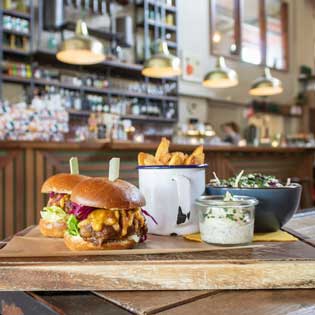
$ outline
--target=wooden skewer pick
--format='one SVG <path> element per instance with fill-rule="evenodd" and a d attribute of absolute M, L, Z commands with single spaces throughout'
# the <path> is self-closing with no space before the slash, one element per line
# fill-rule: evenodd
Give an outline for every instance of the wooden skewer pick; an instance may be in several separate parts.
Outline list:
<path fill-rule="evenodd" d="M 69 161 L 70 166 L 70 170 L 71 174 L 75 174 L 75 175 L 79 174 L 79 169 L 78 158 L 76 157 L 71 157 Z"/>
<path fill-rule="evenodd" d="M 109 174 L 108 178 L 110 181 L 114 181 L 119 178 L 120 164 L 120 158 L 112 158 L 109 163 Z"/>

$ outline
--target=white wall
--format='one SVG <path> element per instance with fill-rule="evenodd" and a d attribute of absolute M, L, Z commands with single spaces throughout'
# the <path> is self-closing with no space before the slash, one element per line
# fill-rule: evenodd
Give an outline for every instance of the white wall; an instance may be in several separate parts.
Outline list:
<path fill-rule="evenodd" d="M 209 15 L 209 0 L 178 0 L 178 40 L 180 56 L 184 52 L 199 57 L 204 74 L 214 67 L 216 58 L 210 54 Z M 190 94 L 206 97 L 222 98 L 239 102 L 248 102 L 251 98 L 248 94 L 248 89 L 252 81 L 262 74 L 263 67 L 232 61 L 227 58 L 227 64 L 239 73 L 239 85 L 232 88 L 220 90 L 210 90 L 204 87 L 199 83 L 193 83 L 181 80 L 179 88 L 181 93 Z M 284 87 L 284 93 L 278 96 L 273 97 L 274 100 L 283 103 L 291 102 L 297 90 L 296 80 L 298 68 L 296 57 L 295 35 L 296 31 L 293 26 L 297 25 L 294 21 L 295 17 L 294 14 L 298 1 L 301 5 L 305 0 L 288 0 L 290 5 L 289 10 L 289 39 L 290 45 L 289 60 L 289 72 L 273 71 L 273 75 L 282 80 Z"/>
<path fill-rule="evenodd" d="M 284 104 L 291 104 L 298 91 L 297 77 L 300 64 L 313 65 L 313 47 L 314 39 L 312 35 L 313 25 L 311 5 L 309 0 L 286 0 L 289 4 L 289 72 L 273 71 L 272 74 L 283 81 L 284 91 L 281 95 L 275 96 L 269 99 Z M 184 54 L 190 54 L 199 58 L 204 75 L 205 73 L 214 67 L 216 58 L 210 54 L 210 38 L 209 29 L 210 25 L 209 16 L 209 0 L 178 0 L 178 37 L 179 51 L 180 55 Z M 248 94 L 248 90 L 252 81 L 262 74 L 263 67 L 233 61 L 226 59 L 227 64 L 238 72 L 239 76 L 239 85 L 233 88 L 212 90 L 204 88 L 201 83 L 189 82 L 180 79 L 179 84 L 179 90 L 182 95 L 192 95 L 200 97 L 229 100 L 246 104 L 252 99 Z M 220 117 L 220 121 L 224 119 L 229 120 L 233 119 L 231 113 L 231 109 L 222 108 L 220 113 L 220 108 L 212 109 L 208 109 L 208 120 L 214 124 L 217 123 L 216 117 Z M 180 118 L 183 123 L 186 118 L 184 114 L 185 98 L 181 98 L 180 107 Z M 239 107 L 235 110 L 239 112 L 233 116 L 240 122 L 243 109 Z"/>

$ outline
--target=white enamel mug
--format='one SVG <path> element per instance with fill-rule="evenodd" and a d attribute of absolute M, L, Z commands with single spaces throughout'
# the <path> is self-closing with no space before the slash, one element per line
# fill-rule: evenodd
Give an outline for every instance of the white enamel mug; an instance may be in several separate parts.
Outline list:
<path fill-rule="evenodd" d="M 138 166 L 139 176 L 139 187 L 145 198 L 146 202 L 144 209 L 152 215 L 157 222 L 157 225 L 149 217 L 147 220 L 149 233 L 160 235 L 167 235 L 174 234 L 181 235 L 199 232 L 199 227 L 198 214 L 194 208 L 194 201 L 204 193 L 205 189 L 205 169 L 208 165 L 166 166 Z"/>

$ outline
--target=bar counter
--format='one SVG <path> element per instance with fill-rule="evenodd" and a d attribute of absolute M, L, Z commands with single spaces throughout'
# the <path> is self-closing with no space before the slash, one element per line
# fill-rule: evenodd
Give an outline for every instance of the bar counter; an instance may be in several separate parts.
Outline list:
<path fill-rule="evenodd" d="M 157 147 L 158 143 L 146 143 L 114 142 L 106 141 L 74 143 L 69 142 L 63 143 L 4 141 L 0 143 L 0 238 L 3 238 L 37 222 L 39 218 L 39 212 L 47 200 L 40 192 L 41 185 L 46 178 L 56 173 L 69 171 L 68 161 L 70 157 L 77 156 L 80 162 L 80 173 L 92 176 L 100 176 L 107 175 L 108 169 L 108 160 L 113 156 L 121 158 L 121 178 L 137 184 L 137 154 L 141 151 L 153 153 Z M 259 172 L 275 175 L 284 180 L 288 177 L 294 178 L 303 185 L 302 208 L 313 207 L 312 193 L 313 181 L 313 168 L 315 148 L 288 147 L 284 148 L 260 147 L 210 146 L 205 146 L 206 162 L 209 166 L 207 170 L 207 181 L 211 178 L 213 170 L 221 178 L 229 177 L 243 169 L 248 172 Z M 171 151 L 178 151 L 191 152 L 195 146 L 191 145 L 171 145 Z"/>

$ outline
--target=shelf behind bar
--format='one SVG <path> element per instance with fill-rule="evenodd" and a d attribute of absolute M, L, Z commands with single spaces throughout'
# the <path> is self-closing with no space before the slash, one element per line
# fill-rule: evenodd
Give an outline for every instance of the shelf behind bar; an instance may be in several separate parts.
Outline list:
<path fill-rule="evenodd" d="M 156 117 L 141 115 L 135 115 L 137 116 L 131 115 L 121 115 L 121 118 L 124 119 L 128 119 L 137 121 L 150 122 L 154 122 L 169 123 L 173 123 L 177 121 L 176 119 L 170 119 L 162 117 Z"/>
<path fill-rule="evenodd" d="M 150 20 L 149 19 L 148 24 L 150 28 L 154 28 L 156 26 L 160 28 L 165 28 L 165 30 L 169 31 L 176 32 L 176 26 L 174 25 L 169 25 L 164 23 L 160 23 L 155 21 Z M 137 23 L 138 28 L 139 27 L 141 27 L 143 28 L 144 26 L 144 22 L 139 22 L 141 23 Z"/>
<path fill-rule="evenodd" d="M 125 69 L 130 70 L 137 72 L 141 72 L 141 71 L 143 67 L 141 64 L 137 64 L 125 63 L 113 60 L 105 60 L 105 61 L 99 64 L 100 65 L 104 65 L 109 67 Z M 34 53 L 44 55 L 55 58 L 56 60 L 56 51 L 48 50 L 49 49 L 40 48 Z"/>
<path fill-rule="evenodd" d="M 3 11 L 2 9 L 3 15 L 8 15 L 20 18 L 26 19 L 30 19 L 31 17 L 29 13 L 26 13 L 14 10 L 6 9 L 4 9 Z"/>
<path fill-rule="evenodd" d="M 149 0 L 148 2 L 149 4 L 154 6 L 157 5 L 159 7 L 164 7 L 165 9 L 166 10 L 170 12 L 176 13 L 177 12 L 177 8 L 174 6 L 167 5 L 162 2 L 158 2 L 155 0 Z M 141 3 L 137 3 L 138 6 L 143 6 L 143 2 L 139 2 Z"/>
<path fill-rule="evenodd" d="M 141 115 L 118 115 L 122 118 L 120 119 L 128 119 L 136 121 L 149 122 L 155 122 L 168 123 L 172 123 L 176 122 L 176 119 L 170 119 L 162 117 L 156 117 Z M 83 116 L 87 116 L 91 114 L 92 112 L 87 110 L 83 110 L 79 111 L 75 110 L 68 110 L 68 113 L 71 115 Z"/>
<path fill-rule="evenodd" d="M 143 64 L 125 63 L 114 60 L 105 60 L 105 61 L 99 64 L 88 66 L 83 71 L 85 72 L 92 71 L 97 67 L 98 67 L 97 71 L 100 72 L 100 68 L 104 70 L 101 66 L 109 67 L 113 69 L 121 70 L 119 74 L 126 76 L 129 74 L 127 73 L 133 73 L 137 75 L 142 77 L 141 72 L 143 68 Z M 39 48 L 34 54 L 41 55 L 44 57 L 48 57 L 49 59 L 53 59 L 52 62 L 58 62 L 58 66 L 56 67 L 68 67 L 72 65 L 64 64 L 62 63 L 57 61 L 55 56 L 56 52 L 47 49 Z M 163 78 L 167 81 L 177 81 L 177 80 L 176 76 L 175 78 L 169 77 L 171 78 Z M 151 79 L 151 80 L 155 81 L 159 81 L 162 79 Z"/>
<path fill-rule="evenodd" d="M 156 95 L 138 92 L 136 92 L 125 90 L 106 88 L 108 89 L 102 89 L 91 87 L 83 87 L 83 91 L 87 92 L 96 93 L 106 94 L 121 95 L 129 97 L 133 97 L 144 98 L 160 100 L 177 101 L 177 97 L 173 96 L 161 95 Z"/>
<path fill-rule="evenodd" d="M 7 34 L 17 35 L 18 36 L 29 37 L 32 36 L 28 33 L 25 33 L 18 31 L 13 30 L 3 29 L 3 32 Z"/>
<path fill-rule="evenodd" d="M 176 101 L 179 99 L 175 96 L 159 95 L 154 95 L 145 93 L 141 93 L 123 90 L 106 88 L 107 89 L 102 89 L 93 87 L 79 86 L 52 81 L 40 79 L 34 79 L 33 81 L 35 85 L 49 85 L 67 89 L 76 90 L 81 90 L 84 92 L 91 93 L 106 94 L 120 95 L 128 97 L 133 97 L 153 99 L 158 100 L 172 101 Z M 4 73 L 3 77 L 3 81 L 11 82 L 16 83 L 21 83 L 30 84 L 32 79 L 22 77 L 6 75 Z"/>
<path fill-rule="evenodd" d="M 168 48 L 172 48 L 176 49 L 177 47 L 177 43 L 172 41 L 167 41 Z"/>
<path fill-rule="evenodd" d="M 54 86 L 67 89 L 76 90 L 80 90 L 84 87 L 78 86 L 77 86 L 70 84 L 63 83 L 55 81 L 46 80 L 42 79 L 34 79 L 34 84 L 37 85 L 47 85 Z"/>
<path fill-rule="evenodd" d="M 121 34 L 119 34 L 104 30 L 100 29 L 96 29 L 90 28 L 88 30 L 90 35 L 93 36 L 103 39 L 108 40 L 112 40 L 114 39 L 118 40 L 122 37 Z M 64 27 L 64 29 L 72 31 L 75 31 L 76 25 L 76 24 L 72 22 L 68 22 Z"/>
<path fill-rule="evenodd" d="M 22 77 L 16 76 L 12 76 L 3 74 L 2 76 L 2 80 L 5 81 L 13 83 L 20 83 L 29 84 L 31 83 L 31 79 L 29 78 Z"/>
<path fill-rule="evenodd" d="M 31 55 L 31 51 L 27 51 L 20 49 L 16 49 L 7 47 L 3 47 L 3 52 L 6 53 L 10 53 L 18 55 L 26 56 L 30 56 Z"/>

